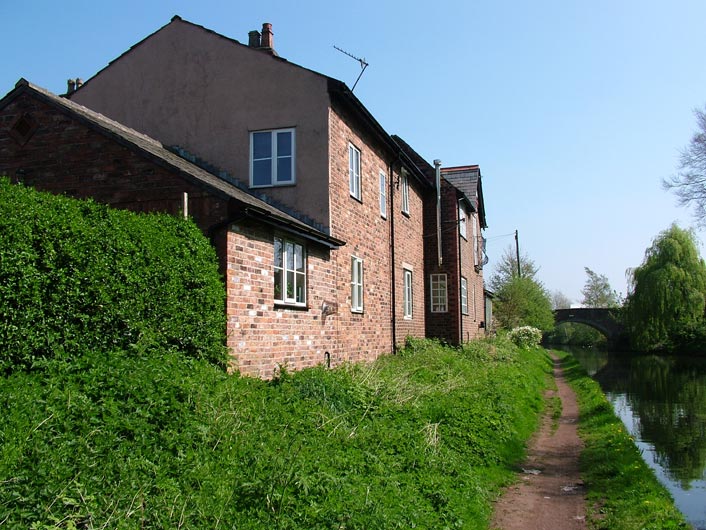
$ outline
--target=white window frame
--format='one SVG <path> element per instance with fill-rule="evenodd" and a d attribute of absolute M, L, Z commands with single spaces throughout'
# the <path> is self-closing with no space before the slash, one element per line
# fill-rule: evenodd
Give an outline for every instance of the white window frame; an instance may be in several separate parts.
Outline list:
<path fill-rule="evenodd" d="M 409 185 L 408 176 L 404 173 L 401 177 L 401 210 L 403 214 L 409 215 Z"/>
<path fill-rule="evenodd" d="M 286 128 L 282 129 L 278 129 L 255 131 L 250 131 L 250 159 L 249 166 L 250 188 L 258 188 L 282 186 L 287 186 L 296 184 L 296 136 L 294 128 Z M 255 159 L 255 144 L 254 139 L 256 135 L 264 135 L 268 133 L 271 137 L 271 151 L 269 156 Z M 254 182 L 255 176 L 255 163 L 267 161 L 270 160 L 270 179 L 269 183 L 263 184 Z M 279 133 L 291 133 L 291 155 L 282 155 L 278 154 L 278 143 L 277 141 Z M 279 180 L 278 175 L 279 161 L 285 161 L 288 157 L 290 160 L 290 171 L 291 177 L 287 180 Z"/>
<path fill-rule="evenodd" d="M 430 274 L 430 290 L 431 312 L 434 313 L 444 313 L 448 312 L 448 302 L 447 273 Z"/>
<path fill-rule="evenodd" d="M 361 179 L 361 151 L 353 145 L 349 143 L 349 191 L 351 196 L 362 202 Z"/>
<path fill-rule="evenodd" d="M 364 282 L 364 265 L 363 260 L 355 256 L 351 256 L 351 312 L 362 313 L 364 309 Z"/>
<path fill-rule="evenodd" d="M 459 232 L 460 236 L 467 240 L 467 216 L 464 208 L 461 202 L 459 202 Z"/>
<path fill-rule="evenodd" d="M 461 311 L 463 315 L 469 315 L 468 308 L 468 283 L 466 277 L 461 277 L 461 283 L 460 281 L 461 291 Z"/>
<path fill-rule="evenodd" d="M 403 270 L 403 311 L 404 319 L 408 320 L 413 318 L 413 270 L 405 268 Z"/>
<path fill-rule="evenodd" d="M 286 238 L 277 236 L 274 240 L 273 252 L 274 256 L 273 269 L 273 276 L 274 300 L 276 304 L 288 305 L 302 307 L 306 307 L 307 264 L 306 249 L 302 244 Z M 281 255 L 278 260 L 278 251 Z"/>
<path fill-rule="evenodd" d="M 386 173 L 382 169 L 379 173 L 379 194 L 380 210 L 380 214 L 383 219 L 386 219 L 387 215 L 387 182 Z"/>

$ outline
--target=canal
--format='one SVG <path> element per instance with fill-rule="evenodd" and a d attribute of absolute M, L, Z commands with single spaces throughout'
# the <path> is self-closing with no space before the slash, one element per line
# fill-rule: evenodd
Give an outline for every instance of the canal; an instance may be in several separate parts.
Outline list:
<path fill-rule="evenodd" d="M 696 529 L 706 530 L 706 358 L 678 357 L 608 353 L 602 351 L 561 348 L 571 352 L 592 377 L 598 382 L 619 416 L 634 439 L 645 461 L 671 493 L 677 506 Z"/>

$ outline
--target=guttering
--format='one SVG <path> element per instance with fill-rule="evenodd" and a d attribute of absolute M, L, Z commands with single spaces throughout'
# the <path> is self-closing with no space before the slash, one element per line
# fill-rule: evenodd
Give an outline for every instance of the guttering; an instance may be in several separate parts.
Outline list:
<path fill-rule="evenodd" d="M 273 216 L 271 213 L 251 207 L 244 208 L 244 214 L 249 217 L 256 219 L 270 225 L 323 245 L 333 250 L 345 245 L 345 241 L 327 235 L 313 228 L 281 218 Z"/>
<path fill-rule="evenodd" d="M 389 176 L 389 190 L 390 206 L 389 210 L 390 222 L 390 233 L 391 285 L 391 310 L 392 352 L 394 355 L 397 351 L 396 332 L 396 282 L 395 243 L 394 207 L 394 180 L 393 175 L 394 167 L 391 161 L 388 172 Z"/>

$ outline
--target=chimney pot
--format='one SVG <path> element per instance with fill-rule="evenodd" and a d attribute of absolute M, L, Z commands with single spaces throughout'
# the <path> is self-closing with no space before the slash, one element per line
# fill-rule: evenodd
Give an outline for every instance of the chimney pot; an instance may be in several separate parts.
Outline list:
<path fill-rule="evenodd" d="M 75 90 L 76 86 L 75 80 L 71 79 L 68 79 L 67 82 L 67 94 L 72 94 Z"/>
<path fill-rule="evenodd" d="M 76 78 L 75 82 L 75 86 L 76 90 L 80 88 L 83 84 L 83 80 L 79 78 Z"/>
<path fill-rule="evenodd" d="M 261 35 L 259 31 L 255 30 L 248 32 L 249 41 L 248 42 L 248 46 L 250 47 L 259 48 L 261 44 Z"/>
<path fill-rule="evenodd" d="M 263 23 L 262 29 L 261 48 L 272 49 L 274 48 L 273 40 L 272 23 Z"/>

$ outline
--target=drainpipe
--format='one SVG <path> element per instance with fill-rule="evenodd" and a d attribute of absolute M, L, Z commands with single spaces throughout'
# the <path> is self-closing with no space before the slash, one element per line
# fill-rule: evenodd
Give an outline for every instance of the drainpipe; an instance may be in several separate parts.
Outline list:
<path fill-rule="evenodd" d="M 441 267 L 442 263 L 442 258 L 441 225 L 441 176 L 440 169 L 442 160 L 436 159 L 433 162 L 435 167 L 436 187 L 436 219 L 438 266 Z"/>
<path fill-rule="evenodd" d="M 458 298 L 460 318 L 458 319 L 459 341 L 460 346 L 463 342 L 463 320 L 464 316 L 461 304 L 461 277 L 463 272 L 462 249 L 461 247 L 462 243 L 460 233 L 460 218 L 456 225 L 456 240 L 458 260 L 458 281 L 459 279 L 458 288 L 459 300 Z M 466 286 L 467 290 L 467 305 L 468 303 L 468 276 L 467 278 Z M 459 216 L 459 209 L 457 204 L 456 211 L 456 215 Z"/>
<path fill-rule="evenodd" d="M 389 181 L 389 208 L 390 230 L 390 248 L 391 270 L 391 320 L 392 342 L 392 353 L 397 353 L 396 336 L 396 284 L 395 261 L 395 241 L 394 218 L 394 202 L 393 165 L 391 162 L 388 169 Z"/>

